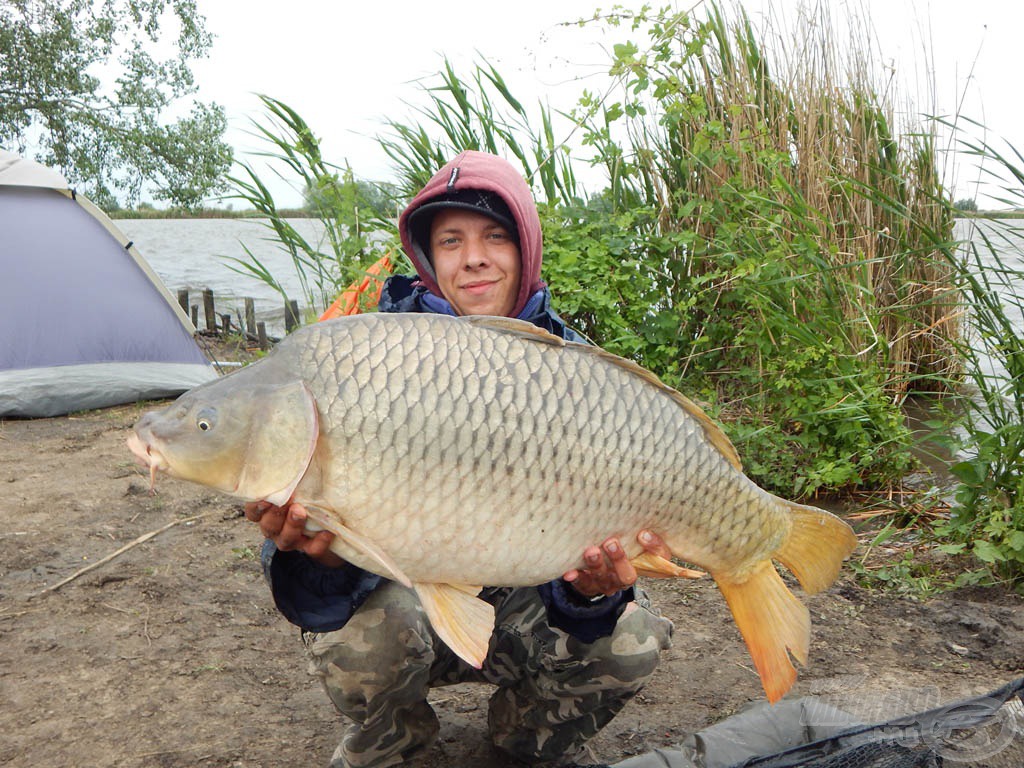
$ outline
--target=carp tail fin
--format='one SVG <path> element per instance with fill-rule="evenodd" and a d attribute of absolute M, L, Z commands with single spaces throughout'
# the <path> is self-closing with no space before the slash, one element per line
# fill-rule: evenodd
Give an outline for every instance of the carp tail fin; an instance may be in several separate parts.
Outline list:
<path fill-rule="evenodd" d="M 790 655 L 802 664 L 806 663 L 809 648 L 810 630 L 809 611 L 788 588 L 770 560 L 764 560 L 756 565 L 752 573 L 741 581 L 732 579 L 726 574 L 713 574 L 728 604 L 760 677 L 766 696 L 771 703 L 778 701 L 794 684 L 797 674 Z"/>
<path fill-rule="evenodd" d="M 780 500 L 787 508 L 793 522 L 791 532 L 774 557 L 796 576 L 804 590 L 811 594 L 821 591 L 833 583 L 837 577 L 843 561 L 850 555 L 857 543 L 856 535 L 848 524 L 834 515 L 818 508 Z"/>
<path fill-rule="evenodd" d="M 477 597 L 482 587 L 454 584 L 424 583 L 416 582 L 413 586 L 433 628 L 442 641 L 458 656 L 477 669 L 481 668 L 487 653 L 494 626 L 495 616 L 493 606 Z"/>

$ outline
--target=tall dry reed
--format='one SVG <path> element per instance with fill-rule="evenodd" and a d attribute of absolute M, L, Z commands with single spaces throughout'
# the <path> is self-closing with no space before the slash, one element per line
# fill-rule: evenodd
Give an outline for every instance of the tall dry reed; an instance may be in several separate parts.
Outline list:
<path fill-rule="evenodd" d="M 948 263 L 936 257 L 936 246 L 952 239 L 953 214 L 941 183 L 934 125 L 915 116 L 919 113 L 889 82 L 889 73 L 881 71 L 868 17 L 849 16 L 849 40 L 843 41 L 826 4 L 800 9 L 798 22 L 784 28 L 772 17 L 757 31 L 742 7 L 712 4 L 702 22 L 684 14 L 635 16 L 634 32 L 648 32 L 650 41 L 639 53 L 620 52 L 617 66 L 627 110 L 646 116 L 625 126 L 630 146 L 610 171 L 619 206 L 656 205 L 660 231 L 693 232 L 712 243 L 722 229 L 738 223 L 756 229 L 763 221 L 738 222 L 712 208 L 726 191 L 748 198 L 761 194 L 765 205 L 743 212 L 747 217 L 776 217 L 771 230 L 777 238 L 816 241 L 821 261 L 809 275 L 806 262 L 793 265 L 791 308 L 808 307 L 817 316 L 824 305 L 845 321 L 848 351 L 877 361 L 888 372 L 887 388 L 895 399 L 913 389 L 933 387 L 936 373 L 947 374 L 956 362 L 952 341 L 959 336 L 958 302 Z M 679 254 L 689 274 L 715 270 L 719 255 L 711 245 L 704 260 L 693 250 Z M 794 320 L 814 321 L 795 312 Z"/>

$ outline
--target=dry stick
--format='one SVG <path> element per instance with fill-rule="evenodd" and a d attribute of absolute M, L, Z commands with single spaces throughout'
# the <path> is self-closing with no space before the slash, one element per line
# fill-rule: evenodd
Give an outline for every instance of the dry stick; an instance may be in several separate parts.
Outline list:
<path fill-rule="evenodd" d="M 83 568 L 59 582 L 44 589 L 28 597 L 32 598 L 39 597 L 45 594 L 55 591 L 65 585 L 85 574 L 107 563 L 134 547 L 177 525 L 190 523 L 217 514 L 222 514 L 223 510 L 218 509 L 199 515 L 173 521 L 155 530 L 140 536 L 131 542 L 96 562 Z"/>

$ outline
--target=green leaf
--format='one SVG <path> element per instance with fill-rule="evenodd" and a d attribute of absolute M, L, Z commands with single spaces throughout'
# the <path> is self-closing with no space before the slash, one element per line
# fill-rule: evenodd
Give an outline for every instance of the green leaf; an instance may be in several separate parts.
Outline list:
<path fill-rule="evenodd" d="M 974 461 L 965 461 L 957 463 L 950 467 L 950 472 L 962 482 L 969 485 L 978 485 L 984 482 L 986 478 L 988 469 L 987 463 L 976 460 Z"/>
<path fill-rule="evenodd" d="M 987 541 L 979 540 L 974 542 L 972 550 L 974 555 L 979 559 L 986 563 L 992 564 L 1004 561 L 1005 557 L 998 547 Z"/>
<path fill-rule="evenodd" d="M 1018 552 L 1024 552 L 1024 531 L 1018 530 L 1014 530 L 1008 534 L 1005 541 L 1010 548 Z"/>
<path fill-rule="evenodd" d="M 197 90 L 190 67 L 192 61 L 205 56 L 213 41 L 194 2 L 175 0 L 108 0 L 98 3 L 57 0 L 27 0 L 2 5 L 0 21 L 0 144 L 28 147 L 47 164 L 60 168 L 71 184 L 108 210 L 119 207 L 118 194 L 135 204 L 143 192 L 191 209 L 225 188 L 225 176 L 233 162 L 232 149 L 222 140 L 228 124 L 223 107 L 193 100 Z"/>

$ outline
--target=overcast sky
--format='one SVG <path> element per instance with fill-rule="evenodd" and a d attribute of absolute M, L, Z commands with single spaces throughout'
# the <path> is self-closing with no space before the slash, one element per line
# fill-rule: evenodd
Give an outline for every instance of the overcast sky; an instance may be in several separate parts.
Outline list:
<path fill-rule="evenodd" d="M 465 74 L 479 55 L 494 64 L 520 99 L 530 104 L 540 99 L 567 109 L 584 86 L 595 87 L 609 65 L 611 44 L 629 39 L 644 41 L 624 28 L 602 36 L 594 31 L 558 23 L 593 15 L 598 6 L 590 0 L 521 0 L 505 3 L 458 0 L 439 2 L 325 2 L 314 0 L 197 0 L 209 29 L 216 37 L 211 57 L 193 66 L 204 98 L 226 106 L 230 123 L 229 139 L 242 159 L 258 145 L 245 134 L 251 119 L 263 117 L 255 92 L 283 100 L 305 118 L 322 140 L 326 158 L 335 163 L 349 162 L 358 177 L 386 180 L 391 174 L 387 158 L 373 140 L 387 117 L 407 118 L 412 114 L 405 102 L 419 98 L 415 80 L 436 75 L 445 54 Z M 893 62 L 922 112 L 966 115 L 987 125 L 991 137 L 1008 139 L 1024 152 L 1024 109 L 1019 87 L 1024 4 L 1013 0 L 858 0 L 829 3 L 842 14 L 868 15 L 877 37 L 882 64 Z M 799 0 L 742 0 L 756 24 L 769 8 L 792 25 Z M 955 175 L 957 197 L 974 196 L 972 182 L 978 174 L 963 160 Z M 300 198 L 278 187 L 281 204 L 296 204 Z M 639 0 L 625 0 L 620 6 L 640 8 Z M 676 3 L 676 8 L 694 8 L 700 4 Z"/>

